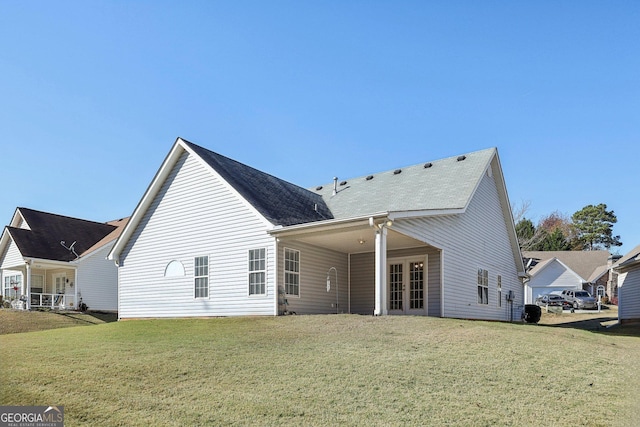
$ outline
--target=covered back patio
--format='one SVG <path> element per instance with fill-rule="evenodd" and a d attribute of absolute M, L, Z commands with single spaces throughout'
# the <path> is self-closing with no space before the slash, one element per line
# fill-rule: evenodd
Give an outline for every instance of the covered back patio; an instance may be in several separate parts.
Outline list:
<path fill-rule="evenodd" d="M 308 289 L 295 298 L 288 297 L 287 301 L 293 311 L 299 313 L 314 312 L 315 305 L 324 298 L 322 288 L 326 284 L 326 291 L 334 295 L 331 309 L 338 313 L 385 315 L 398 315 L 405 314 L 441 317 L 442 313 L 442 250 L 401 232 L 387 214 L 375 216 L 345 221 L 329 221 L 322 224 L 306 224 L 273 231 L 278 240 L 279 256 L 290 248 L 300 251 L 301 285 Z M 285 280 L 283 262 L 279 260 L 277 281 L 281 286 Z M 315 298 L 310 297 L 315 291 Z"/>

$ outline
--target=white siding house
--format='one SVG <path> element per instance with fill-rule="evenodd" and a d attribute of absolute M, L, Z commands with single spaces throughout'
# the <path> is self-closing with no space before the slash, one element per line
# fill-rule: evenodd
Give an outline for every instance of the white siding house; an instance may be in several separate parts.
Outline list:
<path fill-rule="evenodd" d="M 522 251 L 523 257 L 527 260 L 529 280 L 525 282 L 525 303 L 534 304 L 536 298 L 543 295 L 568 289 L 575 290 L 586 290 L 595 295 L 597 291 L 597 286 L 608 279 L 612 257 L 607 250 L 594 250 L 592 251 Z"/>
<path fill-rule="evenodd" d="M 82 303 L 92 310 L 117 311 L 117 268 L 106 257 L 127 220 L 120 220 L 107 223 L 99 223 L 18 207 L 9 226 L 4 228 L 0 242 L 0 269 L 3 299 L 11 302 L 14 307 L 25 308 L 78 309 Z"/>
<path fill-rule="evenodd" d="M 578 290 L 582 290 L 584 279 L 556 258 L 551 258 L 538 264 L 535 269 L 530 272 L 530 279 L 525 285 L 525 302 L 528 304 L 534 304 L 536 298 L 543 295 L 561 291 L 567 289 Z"/>
<path fill-rule="evenodd" d="M 619 273 L 618 278 L 618 315 L 620 323 L 636 322 L 640 321 L 640 246 L 637 246 L 624 256 L 619 261 L 613 268 Z"/>
<path fill-rule="evenodd" d="M 518 245 L 497 150 L 490 149 L 367 176 L 304 189 L 178 138 L 108 256 L 119 265 L 119 314 L 120 318 L 302 314 L 323 313 L 404 314 L 500 320 L 519 319 L 524 299 L 523 285 L 524 267 Z"/>

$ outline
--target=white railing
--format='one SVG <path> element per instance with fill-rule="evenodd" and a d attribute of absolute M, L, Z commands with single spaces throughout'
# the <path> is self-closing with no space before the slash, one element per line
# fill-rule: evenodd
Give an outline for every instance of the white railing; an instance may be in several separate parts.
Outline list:
<path fill-rule="evenodd" d="M 44 293 L 31 293 L 30 298 L 31 307 L 42 307 L 60 309 L 64 310 L 67 309 L 75 310 L 75 303 L 73 295 L 58 294 Z"/>

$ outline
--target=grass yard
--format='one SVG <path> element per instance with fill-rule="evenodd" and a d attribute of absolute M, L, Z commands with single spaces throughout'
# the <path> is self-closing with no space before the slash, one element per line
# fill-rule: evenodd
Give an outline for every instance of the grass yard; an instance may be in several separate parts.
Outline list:
<path fill-rule="evenodd" d="M 19 333 L 46 330 L 76 326 L 83 326 L 94 325 L 117 320 L 117 314 L 89 313 L 59 312 L 55 311 L 25 311 L 4 309 L 0 309 L 0 335 L 12 333 Z"/>
<path fill-rule="evenodd" d="M 638 328 L 592 331 L 561 327 L 418 317 L 376 317 L 348 315 L 257 318 L 142 320 L 24 333 L 0 335 L 0 405 L 64 405 L 66 425 L 116 426 L 253 425 L 348 425 L 523 426 L 538 425 L 623 426 L 637 425 L 638 409 L 640 338 Z"/>

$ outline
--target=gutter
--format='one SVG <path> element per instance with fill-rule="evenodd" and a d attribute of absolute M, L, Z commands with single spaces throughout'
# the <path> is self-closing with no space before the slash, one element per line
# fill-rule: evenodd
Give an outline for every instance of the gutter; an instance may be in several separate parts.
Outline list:
<path fill-rule="evenodd" d="M 271 230 L 267 230 L 267 233 L 274 236 L 280 236 L 295 235 L 312 231 L 321 231 L 345 228 L 351 227 L 361 222 L 361 225 L 369 226 L 369 222 L 370 218 L 376 219 L 387 219 L 389 215 L 388 211 L 379 213 L 356 217 L 326 220 L 300 224 L 289 226 L 277 226 Z"/>

